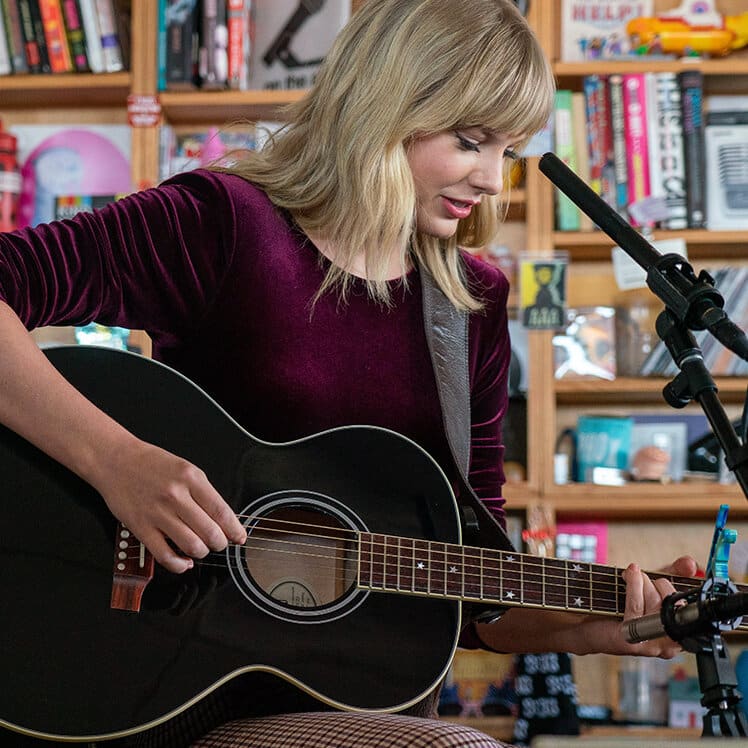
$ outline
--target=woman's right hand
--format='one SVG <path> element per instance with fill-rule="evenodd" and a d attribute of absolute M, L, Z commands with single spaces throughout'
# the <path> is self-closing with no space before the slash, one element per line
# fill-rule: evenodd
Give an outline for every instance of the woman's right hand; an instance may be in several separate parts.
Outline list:
<path fill-rule="evenodd" d="M 124 446 L 108 453 L 100 475 L 92 476 L 91 482 L 103 497 L 112 513 L 148 548 L 157 562 L 173 573 L 181 573 L 193 567 L 193 558 L 203 558 L 211 551 L 223 551 L 230 542 L 245 544 L 246 532 L 231 508 L 211 484 L 203 471 L 191 463 L 161 448 L 130 436 Z"/>

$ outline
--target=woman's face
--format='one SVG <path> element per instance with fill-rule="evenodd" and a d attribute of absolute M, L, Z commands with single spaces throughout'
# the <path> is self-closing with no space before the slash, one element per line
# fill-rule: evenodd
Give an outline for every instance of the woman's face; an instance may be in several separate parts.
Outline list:
<path fill-rule="evenodd" d="M 510 147 L 520 139 L 515 136 L 506 136 L 481 127 L 470 127 L 417 138 L 410 144 L 407 154 L 415 184 L 417 201 L 417 227 L 420 232 L 439 238 L 448 238 L 456 232 L 459 219 L 467 218 L 484 195 L 496 195 L 502 191 L 504 157 L 513 155 Z"/>

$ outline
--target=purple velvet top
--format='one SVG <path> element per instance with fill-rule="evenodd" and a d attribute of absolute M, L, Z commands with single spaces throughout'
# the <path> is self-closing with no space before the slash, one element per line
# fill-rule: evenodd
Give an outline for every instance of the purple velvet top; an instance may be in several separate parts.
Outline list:
<path fill-rule="evenodd" d="M 323 296 L 312 310 L 310 303 L 323 278 L 326 261 L 285 212 L 275 208 L 264 192 L 238 177 L 201 170 L 177 176 L 157 188 L 133 194 L 94 213 L 80 213 L 73 219 L 0 235 L 0 294 L 28 326 L 99 323 L 146 330 L 153 339 L 154 357 L 182 372 L 206 391 L 252 434 L 267 441 L 285 441 L 344 424 L 374 424 L 401 432 L 430 452 L 455 484 L 456 471 L 449 455 L 423 324 L 419 273 L 411 270 L 406 288 L 398 281 L 392 282 L 394 306 L 389 310 L 368 299 L 363 281 L 355 280 L 348 304 L 339 304 L 334 292 Z M 507 374 L 510 357 L 506 315 L 507 281 L 497 270 L 466 254 L 465 259 L 471 287 L 485 300 L 485 311 L 470 316 L 469 337 L 472 425 L 470 483 L 499 519 L 503 515 L 501 422 L 507 403 Z"/>

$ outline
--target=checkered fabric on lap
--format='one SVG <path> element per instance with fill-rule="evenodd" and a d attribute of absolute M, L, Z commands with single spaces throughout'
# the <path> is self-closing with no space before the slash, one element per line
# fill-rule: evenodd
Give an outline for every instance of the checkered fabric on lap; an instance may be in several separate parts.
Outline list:
<path fill-rule="evenodd" d="M 375 714 L 308 712 L 238 720 L 213 730 L 209 734 L 193 743 L 192 748 L 321 748 L 503 748 L 508 745 L 466 726 L 437 720 L 389 714 Z"/>

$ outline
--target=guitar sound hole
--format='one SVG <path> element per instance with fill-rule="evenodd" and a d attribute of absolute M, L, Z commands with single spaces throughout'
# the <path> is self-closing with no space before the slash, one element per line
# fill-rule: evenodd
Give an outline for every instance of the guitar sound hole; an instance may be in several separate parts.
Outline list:
<path fill-rule="evenodd" d="M 237 588 L 251 604 L 268 614 L 284 621 L 301 624 L 324 624 L 352 614 L 369 595 L 369 590 L 358 586 L 359 533 L 368 531 L 361 519 L 345 505 L 331 496 L 305 490 L 285 490 L 259 497 L 239 512 L 249 537 L 245 546 L 229 546 L 227 557 L 230 574 Z"/>

